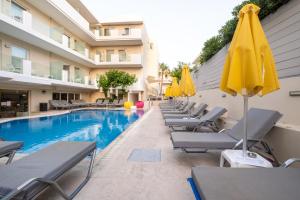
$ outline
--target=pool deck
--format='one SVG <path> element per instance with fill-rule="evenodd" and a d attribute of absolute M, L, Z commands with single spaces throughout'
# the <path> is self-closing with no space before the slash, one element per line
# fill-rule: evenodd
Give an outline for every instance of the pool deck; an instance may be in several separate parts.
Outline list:
<path fill-rule="evenodd" d="M 181 200 L 191 200 L 195 199 L 192 191 L 186 179 L 190 177 L 191 167 L 200 165 L 205 166 L 214 166 L 218 165 L 219 153 L 214 152 L 203 154 L 187 154 L 183 152 L 173 150 L 170 138 L 170 130 L 165 126 L 160 112 L 158 106 L 153 106 L 145 115 L 131 126 L 104 151 L 97 155 L 92 176 L 90 180 L 87 184 L 75 198 L 77 200 L 95 199 L 108 200 L 114 200 L 118 199 L 129 200 L 162 200 L 166 199 Z M 66 191 L 70 191 L 82 178 L 85 174 L 87 160 L 85 160 L 61 178 L 59 182 Z M 128 161 L 128 157 L 134 149 L 152 149 L 161 150 L 161 161 L 157 162 L 148 162 Z M 62 199 L 49 188 L 37 199 Z"/>

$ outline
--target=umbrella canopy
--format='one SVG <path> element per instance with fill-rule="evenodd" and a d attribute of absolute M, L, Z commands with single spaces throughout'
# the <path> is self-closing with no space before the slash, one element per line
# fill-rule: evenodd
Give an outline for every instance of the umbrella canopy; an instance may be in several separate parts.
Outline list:
<path fill-rule="evenodd" d="M 190 96 L 194 96 L 196 92 L 194 83 L 190 73 L 189 67 L 186 65 L 184 65 L 182 71 L 181 79 L 179 84 L 182 91 L 182 95 L 185 96 L 189 97 Z"/>
<path fill-rule="evenodd" d="M 171 93 L 171 87 L 172 86 L 168 85 L 165 91 L 165 95 L 164 93 L 165 97 L 171 97 L 172 96 Z"/>
<path fill-rule="evenodd" d="M 228 51 L 220 84 L 220 89 L 232 95 L 241 94 L 244 98 L 244 128 L 243 151 L 243 155 L 246 156 L 247 146 L 247 115 L 246 115 L 248 108 L 248 97 L 257 94 L 261 95 L 261 96 L 279 89 L 279 83 L 275 66 L 275 62 L 269 45 L 259 20 L 258 15 L 260 8 L 253 4 L 247 4 L 239 11 L 239 20 L 231 43 Z"/>
<path fill-rule="evenodd" d="M 243 95 L 252 96 L 256 94 L 264 95 L 280 88 L 276 70 L 275 69 L 275 62 L 270 47 L 259 20 L 258 15 L 260 8 L 253 4 L 247 4 L 239 11 L 239 20 L 227 55 L 220 86 L 221 90 L 233 95 L 239 94 Z"/>
<path fill-rule="evenodd" d="M 171 87 L 171 96 L 176 97 L 178 97 L 182 95 L 182 92 L 180 86 L 178 85 L 177 78 L 175 77 L 173 77 Z"/>

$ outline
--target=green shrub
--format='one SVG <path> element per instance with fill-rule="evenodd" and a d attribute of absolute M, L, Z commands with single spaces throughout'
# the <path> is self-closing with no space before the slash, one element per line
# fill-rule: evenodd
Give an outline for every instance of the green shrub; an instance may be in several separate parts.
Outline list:
<path fill-rule="evenodd" d="M 276 12 L 277 9 L 288 2 L 290 1 L 288 0 L 247 0 L 238 5 L 234 8 L 232 12 L 233 18 L 226 22 L 226 24 L 218 31 L 218 35 L 211 38 L 206 41 L 199 56 L 197 58 L 195 62 L 195 64 L 202 64 L 206 62 L 227 44 L 230 43 L 234 34 L 238 20 L 238 15 L 241 8 L 245 5 L 249 3 L 252 3 L 258 5 L 261 9 L 259 15 L 260 20 L 264 19 L 266 17 L 272 13 Z"/>
<path fill-rule="evenodd" d="M 108 91 L 112 86 L 112 88 L 121 87 L 122 94 L 124 94 L 127 87 L 135 83 L 137 80 L 136 76 L 123 71 L 116 70 L 112 69 L 114 70 L 110 70 L 103 75 L 100 75 L 97 81 L 98 83 L 98 87 L 101 88 L 102 88 L 106 98 L 107 98 Z"/>

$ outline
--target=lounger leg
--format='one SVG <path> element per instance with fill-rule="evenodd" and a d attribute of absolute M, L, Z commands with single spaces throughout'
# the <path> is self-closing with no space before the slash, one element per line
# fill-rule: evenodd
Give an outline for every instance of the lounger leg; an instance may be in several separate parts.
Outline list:
<path fill-rule="evenodd" d="M 88 172 L 86 177 L 82 182 L 74 191 L 69 197 L 71 198 L 69 199 L 73 199 L 86 184 L 89 180 L 91 176 L 92 171 L 95 157 L 96 153 L 96 149 L 91 153 L 90 157 L 91 156 L 89 165 Z"/>
<path fill-rule="evenodd" d="M 6 164 L 10 164 L 12 161 L 16 152 L 16 150 L 13 151 L 9 154 L 8 159 L 6 163 Z"/>

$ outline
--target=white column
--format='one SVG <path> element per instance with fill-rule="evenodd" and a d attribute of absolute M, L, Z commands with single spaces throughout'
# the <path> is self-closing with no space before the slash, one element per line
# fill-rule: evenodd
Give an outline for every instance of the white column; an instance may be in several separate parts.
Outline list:
<path fill-rule="evenodd" d="M 95 62 L 98 63 L 100 63 L 100 55 L 98 54 L 96 54 L 94 58 L 95 58 Z"/>
<path fill-rule="evenodd" d="M 88 85 L 89 85 L 89 77 L 87 76 L 85 76 L 85 84 Z"/>
<path fill-rule="evenodd" d="M 29 76 L 31 76 L 31 61 L 29 60 L 23 60 L 23 74 Z"/>
<path fill-rule="evenodd" d="M 33 28 L 32 27 L 32 17 L 31 13 L 27 12 L 28 11 L 23 11 L 23 24 L 29 29 Z"/>

